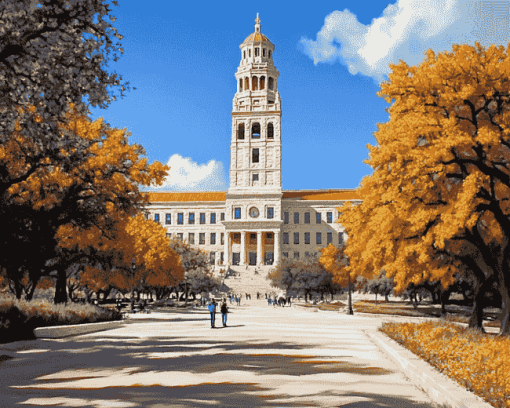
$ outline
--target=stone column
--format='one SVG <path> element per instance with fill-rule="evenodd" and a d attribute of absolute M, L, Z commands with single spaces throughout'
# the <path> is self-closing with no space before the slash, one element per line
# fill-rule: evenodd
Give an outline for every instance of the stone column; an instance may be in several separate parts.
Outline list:
<path fill-rule="evenodd" d="M 241 231 L 241 248 L 240 261 L 240 265 L 245 265 L 247 261 L 246 260 L 246 233 L 245 231 Z"/>
<path fill-rule="evenodd" d="M 226 231 L 225 231 L 224 250 L 224 265 L 228 268 L 230 264 L 230 260 L 229 255 L 230 250 L 229 246 L 230 242 L 230 232 Z"/>
<path fill-rule="evenodd" d="M 280 261 L 280 233 L 281 232 L 278 231 L 274 232 L 274 263 L 275 265 L 279 263 Z"/>
<path fill-rule="evenodd" d="M 259 266 L 263 265 L 263 261 L 262 256 L 263 256 L 262 239 L 262 232 L 260 231 L 258 232 L 257 233 L 257 266 Z"/>

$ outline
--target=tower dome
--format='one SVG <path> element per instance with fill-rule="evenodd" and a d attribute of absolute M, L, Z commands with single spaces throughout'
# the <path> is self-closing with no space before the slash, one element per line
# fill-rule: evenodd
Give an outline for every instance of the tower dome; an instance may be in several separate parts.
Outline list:
<path fill-rule="evenodd" d="M 255 20 L 256 24 L 255 25 L 255 32 L 251 34 L 243 41 L 242 45 L 245 45 L 249 43 L 256 42 L 267 42 L 271 44 L 272 44 L 270 40 L 265 35 L 260 32 L 260 19 L 258 14 L 257 12 L 257 16 Z"/>

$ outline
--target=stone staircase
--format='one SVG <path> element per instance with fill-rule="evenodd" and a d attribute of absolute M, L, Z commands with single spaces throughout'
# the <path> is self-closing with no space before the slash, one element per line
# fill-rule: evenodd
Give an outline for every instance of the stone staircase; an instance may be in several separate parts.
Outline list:
<path fill-rule="evenodd" d="M 261 298 L 265 299 L 264 294 L 280 290 L 272 287 L 270 281 L 266 279 L 269 272 L 274 266 L 261 266 L 257 267 L 253 266 L 231 266 L 224 276 L 223 283 L 223 288 L 222 292 L 225 294 L 232 293 L 245 295 L 245 293 L 251 294 L 252 299 L 256 299 L 256 295 L 257 291 L 261 294 Z"/>

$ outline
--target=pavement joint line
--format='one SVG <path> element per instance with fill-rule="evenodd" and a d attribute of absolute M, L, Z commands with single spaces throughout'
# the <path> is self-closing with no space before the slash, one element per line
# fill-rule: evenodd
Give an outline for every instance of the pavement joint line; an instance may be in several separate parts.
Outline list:
<path fill-rule="evenodd" d="M 486 403 L 483 399 L 461 386 L 428 363 L 387 336 L 377 331 L 371 330 L 363 330 L 390 358 L 394 362 L 401 368 L 401 372 L 414 384 L 428 395 L 436 404 L 454 408 L 492 408 L 492 405 Z"/>

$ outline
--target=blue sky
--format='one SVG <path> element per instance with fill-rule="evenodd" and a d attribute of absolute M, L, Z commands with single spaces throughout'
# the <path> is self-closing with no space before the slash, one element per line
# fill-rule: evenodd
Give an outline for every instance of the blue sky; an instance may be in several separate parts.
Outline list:
<path fill-rule="evenodd" d="M 223 191 L 227 189 L 230 151 L 232 100 L 236 91 L 235 73 L 241 57 L 239 46 L 254 29 L 254 20 L 258 11 L 261 21 L 261 31 L 275 44 L 274 63 L 280 74 L 278 86 L 282 102 L 282 177 L 284 190 L 356 188 L 364 176 L 371 174 L 371 168 L 362 162 L 368 157 L 367 144 L 376 144 L 373 135 L 378 123 L 388 122 L 387 105 L 376 93 L 389 71 L 388 65 L 403 60 L 410 64 L 420 64 L 428 47 L 437 52 L 450 51 L 452 43 L 508 44 L 509 36 L 509 2 L 482 0 L 351 0 L 308 2 L 279 2 L 271 1 L 243 2 L 178 2 L 166 0 L 119 0 L 120 7 L 112 6 L 116 21 L 114 25 L 123 36 L 122 45 L 125 51 L 118 61 L 109 63 L 108 71 L 115 71 L 137 88 L 105 109 L 91 109 L 93 119 L 103 117 L 112 127 L 125 128 L 132 133 L 129 141 L 143 145 L 149 160 L 172 165 L 166 183 L 154 191 Z"/>

